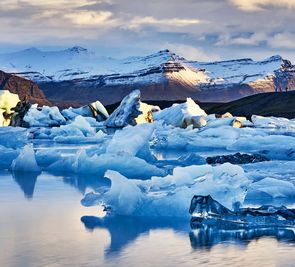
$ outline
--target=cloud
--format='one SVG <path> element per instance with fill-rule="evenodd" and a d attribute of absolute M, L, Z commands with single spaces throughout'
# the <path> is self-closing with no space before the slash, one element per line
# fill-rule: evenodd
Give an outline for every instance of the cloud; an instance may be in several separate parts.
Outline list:
<path fill-rule="evenodd" d="M 192 25 L 200 24 L 201 22 L 200 20 L 194 19 L 186 19 L 176 18 L 162 19 L 158 19 L 151 16 L 140 17 L 136 16 L 131 21 L 128 26 L 128 27 L 132 29 L 134 28 L 138 28 L 142 26 L 148 25 L 159 26 L 165 26 L 182 27 Z"/>
<path fill-rule="evenodd" d="M 113 24 L 115 21 L 111 19 L 113 14 L 111 12 L 107 11 L 97 11 L 99 12 L 82 10 L 78 11 L 64 15 L 64 18 L 71 20 L 71 22 L 77 25 L 86 26 L 104 25 L 104 26 Z"/>
<path fill-rule="evenodd" d="M 25 7 L 49 8 L 60 9 L 61 7 L 66 8 L 75 8 L 84 5 L 93 4 L 97 2 L 98 1 L 92 0 L 71 0 L 73 1 L 65 0 L 15 0 L 1 0 L 0 7 L 1 8 L 6 8 L 11 10 L 14 9 L 14 10 L 21 9 Z"/>
<path fill-rule="evenodd" d="M 236 6 L 238 8 L 244 11 L 250 12 L 255 11 L 262 11 L 266 8 L 270 6 L 276 7 L 289 8 L 295 8 L 295 0 L 230 0 L 230 2 Z"/>
<path fill-rule="evenodd" d="M 44 47 L 64 48 L 74 45 L 78 45 L 95 50 L 99 54 L 119 57 L 129 55 L 142 55 L 164 49 L 167 47 L 189 59 L 192 58 L 205 61 L 219 59 L 218 55 L 223 59 L 238 57 L 267 56 L 274 54 L 284 54 L 291 55 L 295 60 L 294 36 L 294 16 L 295 0 L 198 0 L 160 0 L 139 1 L 125 0 L 0 0 L 0 33 L 1 37 L 0 46 L 2 52 L 17 47 L 21 49 L 31 46 Z"/>
<path fill-rule="evenodd" d="M 295 35 L 291 33 L 286 32 L 284 33 L 279 33 L 274 35 L 273 37 L 269 38 L 268 43 L 272 48 L 278 48 L 291 49 L 295 49 Z"/>
<path fill-rule="evenodd" d="M 216 43 L 217 46 L 227 46 L 231 45 L 242 46 L 259 46 L 262 42 L 266 42 L 268 40 L 268 36 L 265 33 L 261 32 L 256 32 L 258 33 L 252 33 L 247 35 L 249 36 L 239 36 L 235 37 L 228 35 L 222 35 Z"/>
<path fill-rule="evenodd" d="M 209 53 L 199 48 L 194 47 L 189 45 L 178 44 L 172 43 L 168 43 L 164 45 L 164 46 L 173 52 L 185 58 L 190 60 L 207 61 L 215 61 L 220 59 L 220 56 L 213 53 Z"/>

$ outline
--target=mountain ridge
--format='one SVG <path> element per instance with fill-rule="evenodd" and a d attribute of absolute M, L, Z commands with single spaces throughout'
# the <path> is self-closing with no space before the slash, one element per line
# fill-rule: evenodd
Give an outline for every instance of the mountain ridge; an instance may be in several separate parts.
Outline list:
<path fill-rule="evenodd" d="M 49 100 L 55 103 L 71 103 L 86 104 L 98 99 L 106 105 L 118 102 L 127 94 L 136 89 L 141 89 L 143 100 L 182 100 L 189 96 L 204 102 L 225 102 L 230 101 L 258 93 L 291 90 L 295 88 L 295 68 L 290 61 L 284 59 L 280 56 L 276 55 L 260 61 L 255 61 L 250 58 L 208 62 L 189 61 L 166 49 L 147 56 L 129 57 L 122 59 L 115 59 L 108 57 L 97 56 L 92 52 L 82 47 L 75 46 L 71 48 L 59 51 L 50 51 L 44 52 L 35 48 L 28 49 L 14 53 L 0 55 L 0 69 L 35 81 L 43 91 Z"/>
<path fill-rule="evenodd" d="M 7 73 L 4 72 L 0 70 L 0 90 L 7 90 L 11 92 L 12 93 L 18 94 L 19 97 L 21 101 L 22 100 L 26 99 L 32 103 L 42 105 L 51 105 L 50 101 L 47 100 L 44 94 L 40 89 L 37 84 L 31 81 L 18 76 Z"/>

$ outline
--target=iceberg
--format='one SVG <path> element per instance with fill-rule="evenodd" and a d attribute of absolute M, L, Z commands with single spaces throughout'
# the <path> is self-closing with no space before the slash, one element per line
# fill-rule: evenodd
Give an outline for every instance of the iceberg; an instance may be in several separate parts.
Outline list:
<path fill-rule="evenodd" d="M 20 152 L 20 153 L 16 159 L 14 159 L 11 165 L 11 170 L 15 172 L 33 172 L 37 173 L 41 172 L 41 169 L 37 164 L 35 156 L 35 153 L 33 149 L 30 145 L 26 145 Z"/>
<path fill-rule="evenodd" d="M 109 117 L 106 121 L 106 126 L 109 127 L 118 128 L 122 128 L 128 125 L 137 125 L 136 118 L 143 113 L 140 110 L 140 91 L 138 90 L 134 90 L 136 91 L 133 91 L 123 99 L 119 106 Z"/>
<path fill-rule="evenodd" d="M 180 104 L 175 104 L 172 106 L 161 111 L 153 113 L 154 119 L 159 121 L 163 121 L 165 124 L 172 125 L 176 127 L 182 127 L 186 128 L 187 126 L 192 125 L 196 127 L 201 127 L 205 125 L 206 125 L 205 118 L 203 117 L 207 116 L 206 112 L 199 107 L 191 98 L 187 98 L 187 102 Z"/>
<path fill-rule="evenodd" d="M 281 135 L 253 135 L 246 136 L 242 136 L 233 143 L 228 145 L 227 148 L 230 151 L 238 151 L 250 153 L 255 153 L 264 155 L 268 158 L 274 160 L 274 159 L 279 160 L 291 160 L 295 158 L 295 137 L 291 136 Z"/>
<path fill-rule="evenodd" d="M 268 128 L 283 128 L 293 130 L 295 130 L 295 122 L 294 120 L 290 120 L 286 118 L 274 117 L 265 117 L 256 115 L 252 115 L 251 120 L 253 123 L 255 127 Z"/>
<path fill-rule="evenodd" d="M 48 127 L 59 126 L 66 123 L 65 119 L 61 114 L 58 108 L 59 107 L 52 107 L 44 106 L 40 108 L 38 108 L 37 104 L 33 104 L 27 113 L 24 118 L 24 121 L 27 122 L 30 127 Z"/>
<path fill-rule="evenodd" d="M 151 217 L 158 216 L 163 217 L 167 216 L 178 217 L 187 217 L 188 204 L 193 196 L 198 193 L 205 194 L 211 194 L 225 206 L 231 208 L 238 206 L 243 203 L 250 180 L 246 177 L 242 168 L 238 166 L 227 164 L 214 167 L 207 165 L 183 167 L 178 167 L 173 170 L 173 174 L 162 177 L 153 176 L 150 180 L 129 180 L 118 172 L 110 170 L 106 172 L 105 176 L 111 180 L 111 187 L 109 191 L 92 193 L 87 194 L 81 202 L 84 206 L 103 205 L 107 211 L 115 215 L 144 216 Z"/>
<path fill-rule="evenodd" d="M 130 178 L 137 178 L 138 174 L 142 179 L 149 179 L 152 175 L 163 176 L 167 175 L 166 171 L 154 165 L 147 162 L 143 159 L 126 154 L 121 155 L 119 154 L 105 153 L 104 144 L 101 148 L 94 152 L 87 152 L 83 149 L 72 155 L 68 155 L 65 157 L 59 157 L 59 156 L 48 158 L 46 157 L 46 153 L 38 155 L 38 160 L 44 164 L 44 170 L 54 173 L 66 173 L 89 174 L 103 176 L 106 171 L 110 169 L 120 172 Z"/>
<path fill-rule="evenodd" d="M 87 155 L 85 151 L 81 151 L 79 156 L 74 162 L 71 166 L 71 168 L 74 168 L 74 172 L 81 173 L 90 173 L 102 175 L 108 170 L 112 170 L 117 171 L 127 176 L 132 179 L 139 176 L 143 179 L 149 179 L 151 176 L 156 175 L 161 177 L 166 175 L 166 171 L 157 167 L 157 166 L 151 164 L 140 158 L 124 154 L 123 155 L 107 153 L 99 155 L 95 155 L 91 156 Z"/>
<path fill-rule="evenodd" d="M 277 207 L 270 205 L 265 205 L 258 208 L 240 208 L 233 211 L 224 206 L 209 195 L 195 195 L 192 199 L 189 211 L 191 215 L 191 223 L 192 227 L 202 224 L 212 226 L 216 225 L 226 227 L 241 228 L 253 226 L 256 227 L 276 226 L 287 227 L 295 227 L 295 209 L 287 209 L 285 206 Z"/>
<path fill-rule="evenodd" d="M 295 199 L 295 187 L 293 183 L 272 178 L 268 177 L 256 182 L 255 182 L 249 187 L 249 191 L 247 194 L 247 199 L 271 199 L 280 198 Z"/>
<path fill-rule="evenodd" d="M 97 101 L 79 108 L 73 108 L 71 107 L 67 109 L 62 110 L 62 115 L 68 120 L 72 120 L 79 115 L 83 116 L 84 117 L 90 117 L 95 119 L 95 120 L 100 122 L 106 120 L 109 116 L 109 115 L 106 109 L 100 101 Z"/>
<path fill-rule="evenodd" d="M 12 127 L 8 126 L 10 127 L 0 127 L 0 146 L 2 146 L 8 148 L 12 148 L 14 149 L 23 147 L 27 142 L 28 142 L 30 133 L 29 132 L 27 129 L 19 127 Z"/>
<path fill-rule="evenodd" d="M 59 127 L 55 127 L 51 129 L 50 136 L 53 138 L 58 138 L 62 136 L 67 137 L 73 136 L 84 137 L 95 136 L 96 132 L 94 128 L 90 126 L 89 122 L 85 118 L 80 115 L 78 115 L 72 122 L 66 125 L 62 125 Z"/>
<path fill-rule="evenodd" d="M 116 131 L 114 135 L 108 145 L 106 152 L 116 154 L 127 154 L 132 156 L 136 156 L 140 151 L 143 155 L 144 150 L 146 150 L 144 154 L 150 154 L 149 147 L 149 142 L 151 138 L 155 128 L 155 124 L 140 124 L 133 127 L 129 126 L 126 127 L 121 130 Z"/>
<path fill-rule="evenodd" d="M 8 148 L 6 147 L 0 146 L 0 170 L 9 169 L 11 165 L 13 160 L 19 155 L 19 149 Z"/>

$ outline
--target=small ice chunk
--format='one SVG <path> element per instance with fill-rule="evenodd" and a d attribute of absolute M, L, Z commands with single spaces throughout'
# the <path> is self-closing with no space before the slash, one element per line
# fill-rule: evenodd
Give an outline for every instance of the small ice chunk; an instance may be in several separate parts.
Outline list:
<path fill-rule="evenodd" d="M 108 146 L 106 151 L 107 153 L 120 154 L 126 153 L 129 155 L 135 156 L 142 149 L 147 148 L 150 139 L 153 133 L 155 127 L 154 124 L 141 124 L 133 127 L 129 126 L 124 128 L 123 130 L 119 130 L 115 133 Z"/>
<path fill-rule="evenodd" d="M 272 117 L 265 117 L 256 115 L 252 115 L 251 120 L 253 123 L 255 127 L 268 128 L 284 128 L 295 129 L 295 121 L 287 119 L 288 118 Z"/>
<path fill-rule="evenodd" d="M 12 148 L 20 148 L 24 146 L 27 142 L 28 141 L 29 133 L 27 129 L 19 127 L 0 127 L 0 145 L 5 147 Z"/>
<path fill-rule="evenodd" d="M 94 136 L 96 133 L 95 129 L 90 126 L 89 122 L 85 118 L 80 115 L 76 116 L 78 117 L 75 117 L 74 121 L 69 124 L 54 128 L 51 129 L 51 137 L 55 137 L 59 138 L 62 136 L 68 137 L 71 136 L 85 137 Z"/>
<path fill-rule="evenodd" d="M 268 198 L 272 199 L 279 198 L 295 198 L 295 187 L 291 182 L 285 181 L 280 180 L 268 177 L 261 180 L 250 185 L 249 191 L 247 195 L 247 199 L 259 199 Z"/>
<path fill-rule="evenodd" d="M 37 164 L 34 151 L 31 145 L 26 145 L 21 151 L 19 155 L 16 159 L 14 159 L 11 165 L 11 169 L 12 171 L 21 172 L 41 172 L 41 169 Z"/>

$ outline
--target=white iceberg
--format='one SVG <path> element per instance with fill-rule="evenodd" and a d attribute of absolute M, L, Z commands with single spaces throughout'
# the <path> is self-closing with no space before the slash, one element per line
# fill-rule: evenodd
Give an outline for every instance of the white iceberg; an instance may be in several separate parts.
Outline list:
<path fill-rule="evenodd" d="M 104 153 L 91 155 L 86 152 L 85 150 L 81 150 L 75 155 L 63 157 L 56 157 L 56 159 L 51 158 L 53 162 L 49 166 L 44 166 L 44 170 L 54 173 L 69 173 L 90 174 L 94 174 L 100 176 L 102 176 L 107 170 L 111 169 L 119 172 L 131 178 L 135 178 L 139 176 L 143 178 L 143 179 L 147 179 L 154 175 L 160 176 L 164 176 L 167 174 L 166 171 L 156 166 L 151 164 L 140 158 L 126 155 L 127 154 L 121 155 Z M 41 156 L 40 160 L 47 164 L 46 160 Z"/>
<path fill-rule="evenodd" d="M 39 108 L 36 104 L 31 106 L 31 107 L 27 113 L 24 118 L 24 121 L 28 123 L 30 127 L 49 127 L 58 126 L 66 123 L 65 119 L 61 114 L 58 108 L 59 107 L 52 107 L 44 106 Z"/>
<path fill-rule="evenodd" d="M 292 130 L 295 130 L 295 122 L 294 120 L 290 120 L 286 118 L 276 117 L 266 117 L 255 115 L 254 114 L 251 118 L 251 120 L 253 123 L 255 127 L 268 128 L 284 128 Z"/>
<path fill-rule="evenodd" d="M 114 171 L 107 171 L 105 175 L 111 180 L 112 184 L 109 191 L 101 193 L 88 193 L 82 201 L 84 206 L 100 205 L 104 205 L 106 209 L 117 215 L 144 216 L 161 216 L 188 217 L 188 212 L 189 204 L 192 198 L 195 194 L 202 195 L 210 195 L 228 208 L 235 208 L 243 203 L 250 181 L 245 174 L 241 167 L 228 164 L 225 164 L 215 167 L 207 165 L 198 166 L 180 167 L 174 169 L 173 174 L 165 177 L 153 177 L 148 180 L 130 180 L 119 173 Z"/>
<path fill-rule="evenodd" d="M 83 116 L 84 117 L 89 117 L 93 118 L 97 121 L 103 121 L 109 117 L 109 115 L 106 109 L 100 101 L 97 101 L 79 108 L 73 108 L 71 107 L 67 109 L 62 110 L 62 115 L 68 120 L 72 120 L 79 115 Z"/>
<path fill-rule="evenodd" d="M 235 151 L 264 154 L 266 156 L 271 159 L 282 160 L 291 160 L 295 159 L 295 137 L 291 136 L 280 135 L 255 135 L 255 131 L 252 135 L 245 135 L 239 138 L 234 144 L 228 145 L 227 149 L 231 151 Z M 257 130 L 256 133 L 257 134 Z"/>
<path fill-rule="evenodd" d="M 92 127 L 86 119 L 80 115 L 78 115 L 70 124 L 59 126 L 61 127 L 55 127 L 51 129 L 50 136 L 53 138 L 58 138 L 62 136 L 67 137 L 73 136 L 82 137 L 87 137 L 94 136 L 96 133 L 95 129 Z"/>
<path fill-rule="evenodd" d="M 155 124 L 140 124 L 133 127 L 128 126 L 121 130 L 116 131 L 113 137 L 109 143 L 106 152 L 108 153 L 119 154 L 123 155 L 125 153 L 131 156 L 135 156 L 141 151 L 147 149 L 148 151 L 149 142 L 151 138 L 155 128 Z"/>
<path fill-rule="evenodd" d="M 187 98 L 187 102 L 180 104 L 175 104 L 172 106 L 161 111 L 153 113 L 154 119 L 159 121 L 163 121 L 166 124 L 172 125 L 176 127 L 179 127 L 188 126 L 188 121 L 191 120 L 193 125 L 193 117 L 198 116 L 205 116 L 207 115 L 205 111 L 200 108 L 191 98 Z M 203 120 L 200 125 L 205 124 Z"/>

